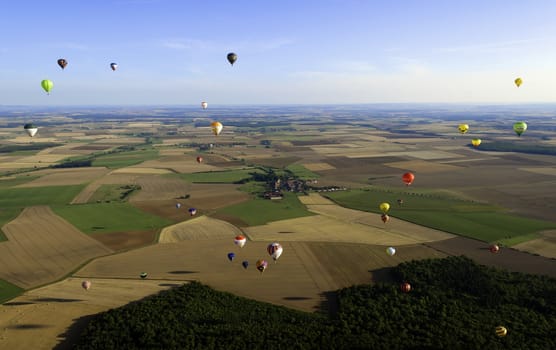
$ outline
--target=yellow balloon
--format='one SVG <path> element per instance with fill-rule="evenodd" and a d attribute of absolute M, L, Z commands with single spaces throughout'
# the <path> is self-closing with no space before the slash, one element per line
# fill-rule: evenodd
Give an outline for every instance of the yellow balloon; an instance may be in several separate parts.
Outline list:
<path fill-rule="evenodd" d="M 507 335 L 507 329 L 505 327 L 501 326 L 497 326 L 496 329 L 496 335 L 500 337 L 503 337 Z"/>
<path fill-rule="evenodd" d="M 212 131 L 214 134 L 216 136 L 220 134 L 223 128 L 223 125 L 219 122 L 216 121 L 211 123 L 211 127 Z"/>
<path fill-rule="evenodd" d="M 379 205 L 379 209 L 385 214 L 389 211 L 390 207 L 389 203 L 384 202 L 386 203 L 382 203 Z"/>
<path fill-rule="evenodd" d="M 469 129 L 469 125 L 467 124 L 460 124 L 458 127 L 458 131 L 459 129 L 460 133 L 465 134 Z"/>
<path fill-rule="evenodd" d="M 472 142 L 471 140 L 473 146 L 476 147 L 478 147 L 481 143 L 482 142 L 481 139 L 475 138 L 476 139 L 472 139 Z"/>
<path fill-rule="evenodd" d="M 517 87 L 521 87 L 520 86 L 522 83 L 522 79 L 518 77 L 518 78 L 515 79 L 514 82 Z"/>

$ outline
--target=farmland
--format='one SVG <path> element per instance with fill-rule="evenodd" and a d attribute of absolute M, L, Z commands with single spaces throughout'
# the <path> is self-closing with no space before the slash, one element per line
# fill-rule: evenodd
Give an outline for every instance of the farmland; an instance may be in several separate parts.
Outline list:
<path fill-rule="evenodd" d="M 556 260 L 554 240 L 556 200 L 556 159 L 551 155 L 485 151 L 470 148 L 468 139 L 457 134 L 457 123 L 436 111 L 392 113 L 360 107 L 339 112 L 322 107 L 325 119 L 301 107 L 292 107 L 291 116 L 269 107 L 247 116 L 232 109 L 215 110 L 227 128 L 217 139 L 196 118 L 204 115 L 189 109 L 157 109 L 155 121 L 148 111 L 82 123 L 70 116 L 60 121 L 53 117 L 32 142 L 43 142 L 40 149 L 2 153 L 0 160 L 0 222 L 8 239 L 0 243 L 4 259 L 0 277 L 10 285 L 0 284 L 0 297 L 7 299 L 20 294 L 9 306 L 0 306 L 0 325 L 4 326 L 0 347 L 18 343 L 40 348 L 40 338 L 51 348 L 74 320 L 194 279 L 219 290 L 309 312 L 333 310 L 335 290 L 361 283 L 391 283 L 391 269 L 402 262 L 464 254 L 479 263 L 515 271 L 554 275 Z M 508 117 L 506 112 L 483 122 L 482 131 L 494 139 L 512 143 L 515 137 L 500 129 Z M 275 240 L 284 246 L 284 254 L 262 274 L 253 268 L 257 259 L 270 259 L 265 247 Z M 301 189 L 282 187 L 283 199 L 262 199 L 262 193 L 278 186 L 272 176 L 283 176 L 283 182 L 313 180 Z M 3 127 L 0 147 L 33 145 L 16 127 Z M 548 131 L 529 132 L 517 141 L 550 143 Z M 90 159 L 92 164 L 73 163 L 74 168 L 55 169 L 50 166 L 65 164 L 64 159 Z M 383 202 L 390 202 L 390 221 L 382 223 L 378 206 Z M 409 188 L 402 183 L 400 175 L 411 170 L 417 178 Z M 248 242 L 241 250 L 232 243 L 234 235 L 246 234 Z M 85 278 L 98 287 L 84 292 L 78 285 Z M 488 252 L 490 241 L 502 246 L 499 255 Z M 18 322 L 48 326 L 14 329 Z M 385 253 L 388 246 L 397 248 L 394 257 Z M 139 272 L 148 272 L 148 279 L 138 280 Z M 32 308 L 37 316 L 18 314 Z M 188 215 L 188 208 L 197 208 L 197 216 Z M 38 322 L 47 316 L 60 321 Z M 236 254 L 235 261 L 226 257 L 231 251 Z M 551 123 L 539 117 L 531 122 Z M 147 138 L 157 143 L 144 144 Z"/>

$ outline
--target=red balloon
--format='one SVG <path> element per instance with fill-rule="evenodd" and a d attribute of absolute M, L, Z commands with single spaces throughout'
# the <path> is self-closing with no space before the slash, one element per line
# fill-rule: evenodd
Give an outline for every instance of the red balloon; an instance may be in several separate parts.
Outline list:
<path fill-rule="evenodd" d="M 500 249 L 498 245 L 494 244 L 489 247 L 490 252 L 493 253 L 498 253 Z"/>
<path fill-rule="evenodd" d="M 405 282 L 400 285 L 400 287 L 401 291 L 406 293 L 410 291 L 411 289 L 411 285 L 409 283 Z"/>
<path fill-rule="evenodd" d="M 200 163 L 204 160 L 203 159 L 201 156 L 198 156 L 196 159 L 197 162 Z"/>
<path fill-rule="evenodd" d="M 384 223 L 388 222 L 390 218 L 389 217 L 387 214 L 383 214 L 382 213 L 381 218 L 383 222 Z"/>
<path fill-rule="evenodd" d="M 415 178 L 415 176 L 410 172 L 406 172 L 408 173 L 403 174 L 402 179 L 403 181 L 407 186 L 411 185 Z"/>

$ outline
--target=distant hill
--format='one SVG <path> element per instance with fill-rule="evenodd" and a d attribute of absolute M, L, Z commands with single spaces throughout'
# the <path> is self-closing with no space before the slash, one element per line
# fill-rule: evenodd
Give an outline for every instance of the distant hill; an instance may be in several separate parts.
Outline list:
<path fill-rule="evenodd" d="M 362 285 L 337 291 L 338 311 L 330 317 L 320 313 L 306 313 L 255 301 L 216 291 L 197 282 L 188 284 L 98 315 L 88 324 L 77 345 L 76 349 L 106 349 L 110 348 L 145 349 L 400 349 L 556 349 L 556 280 L 546 277 L 507 272 L 478 265 L 466 257 L 450 257 L 404 263 L 393 269 L 392 274 L 399 282 L 406 281 L 411 284 L 411 292 L 403 293 L 397 284 Z M 495 333 L 496 326 L 505 326 L 509 332 L 506 337 L 498 337 Z"/>

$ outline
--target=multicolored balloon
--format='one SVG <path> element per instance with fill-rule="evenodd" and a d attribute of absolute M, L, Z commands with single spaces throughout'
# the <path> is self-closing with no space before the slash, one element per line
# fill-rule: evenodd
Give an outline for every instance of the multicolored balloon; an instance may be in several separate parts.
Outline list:
<path fill-rule="evenodd" d="M 403 205 L 404 201 L 403 199 L 398 199 L 397 202 L 399 206 Z"/>
<path fill-rule="evenodd" d="M 489 251 L 492 253 L 498 253 L 500 249 L 500 247 L 496 244 L 494 244 L 489 247 Z"/>
<path fill-rule="evenodd" d="M 256 266 L 257 270 L 259 270 L 260 274 L 261 272 L 262 274 L 267 267 L 268 266 L 268 262 L 265 260 L 261 259 L 256 262 Z"/>
<path fill-rule="evenodd" d="M 141 272 L 140 277 L 142 279 L 148 278 L 147 277 L 147 273 L 145 272 Z"/>
<path fill-rule="evenodd" d="M 273 242 L 267 246 L 267 250 L 268 254 L 272 257 L 275 262 L 281 255 L 283 251 L 283 247 L 279 243 Z"/>
<path fill-rule="evenodd" d="M 386 250 L 387 254 L 391 256 L 392 256 L 396 253 L 396 249 L 393 247 L 388 247 Z"/>
<path fill-rule="evenodd" d="M 233 66 L 233 65 L 236 61 L 238 57 L 237 56 L 235 53 L 232 52 L 227 54 L 227 59 L 232 66 Z"/>
<path fill-rule="evenodd" d="M 497 326 L 495 330 L 497 336 L 499 337 L 503 337 L 507 335 L 507 329 L 503 326 Z"/>
<path fill-rule="evenodd" d="M 200 103 L 202 104 L 201 105 L 203 109 L 207 109 L 208 105 L 208 103 L 204 101 Z"/>
<path fill-rule="evenodd" d="M 90 289 L 92 284 L 91 283 L 90 281 L 86 280 L 84 281 L 83 281 L 81 285 L 83 289 L 88 290 Z"/>
<path fill-rule="evenodd" d="M 195 208 L 189 208 L 188 211 L 190 215 L 191 216 L 195 216 L 197 213 L 197 209 Z"/>
<path fill-rule="evenodd" d="M 241 235 L 237 235 L 234 239 L 234 244 L 242 248 L 245 246 L 246 242 L 247 241 L 245 236 Z"/>
<path fill-rule="evenodd" d="M 33 125 L 34 124 L 29 123 L 24 125 L 24 129 L 30 137 L 31 137 L 35 136 L 38 131 L 38 128 Z"/>
<path fill-rule="evenodd" d="M 181 207 L 181 203 L 176 203 L 176 205 L 175 205 L 177 209 L 180 209 Z"/>
<path fill-rule="evenodd" d="M 407 293 L 411 290 L 411 285 L 409 283 L 405 282 L 400 285 L 400 287 L 401 291 Z"/>
<path fill-rule="evenodd" d="M 216 121 L 215 121 L 211 123 L 211 128 L 214 135 L 217 136 L 220 134 L 223 128 L 223 126 L 220 122 Z"/>
<path fill-rule="evenodd" d="M 110 63 L 110 69 L 111 67 L 112 71 L 115 71 L 117 69 L 118 65 L 117 63 Z"/>
<path fill-rule="evenodd" d="M 201 156 L 197 156 L 196 159 L 197 163 L 202 163 L 203 162 L 203 158 Z"/>
<path fill-rule="evenodd" d="M 381 220 L 386 224 L 390 219 L 389 215 L 385 214 L 382 214 L 381 216 Z"/>
<path fill-rule="evenodd" d="M 63 69 L 67 66 L 67 61 L 64 59 L 62 58 L 57 60 L 58 65 Z"/>

